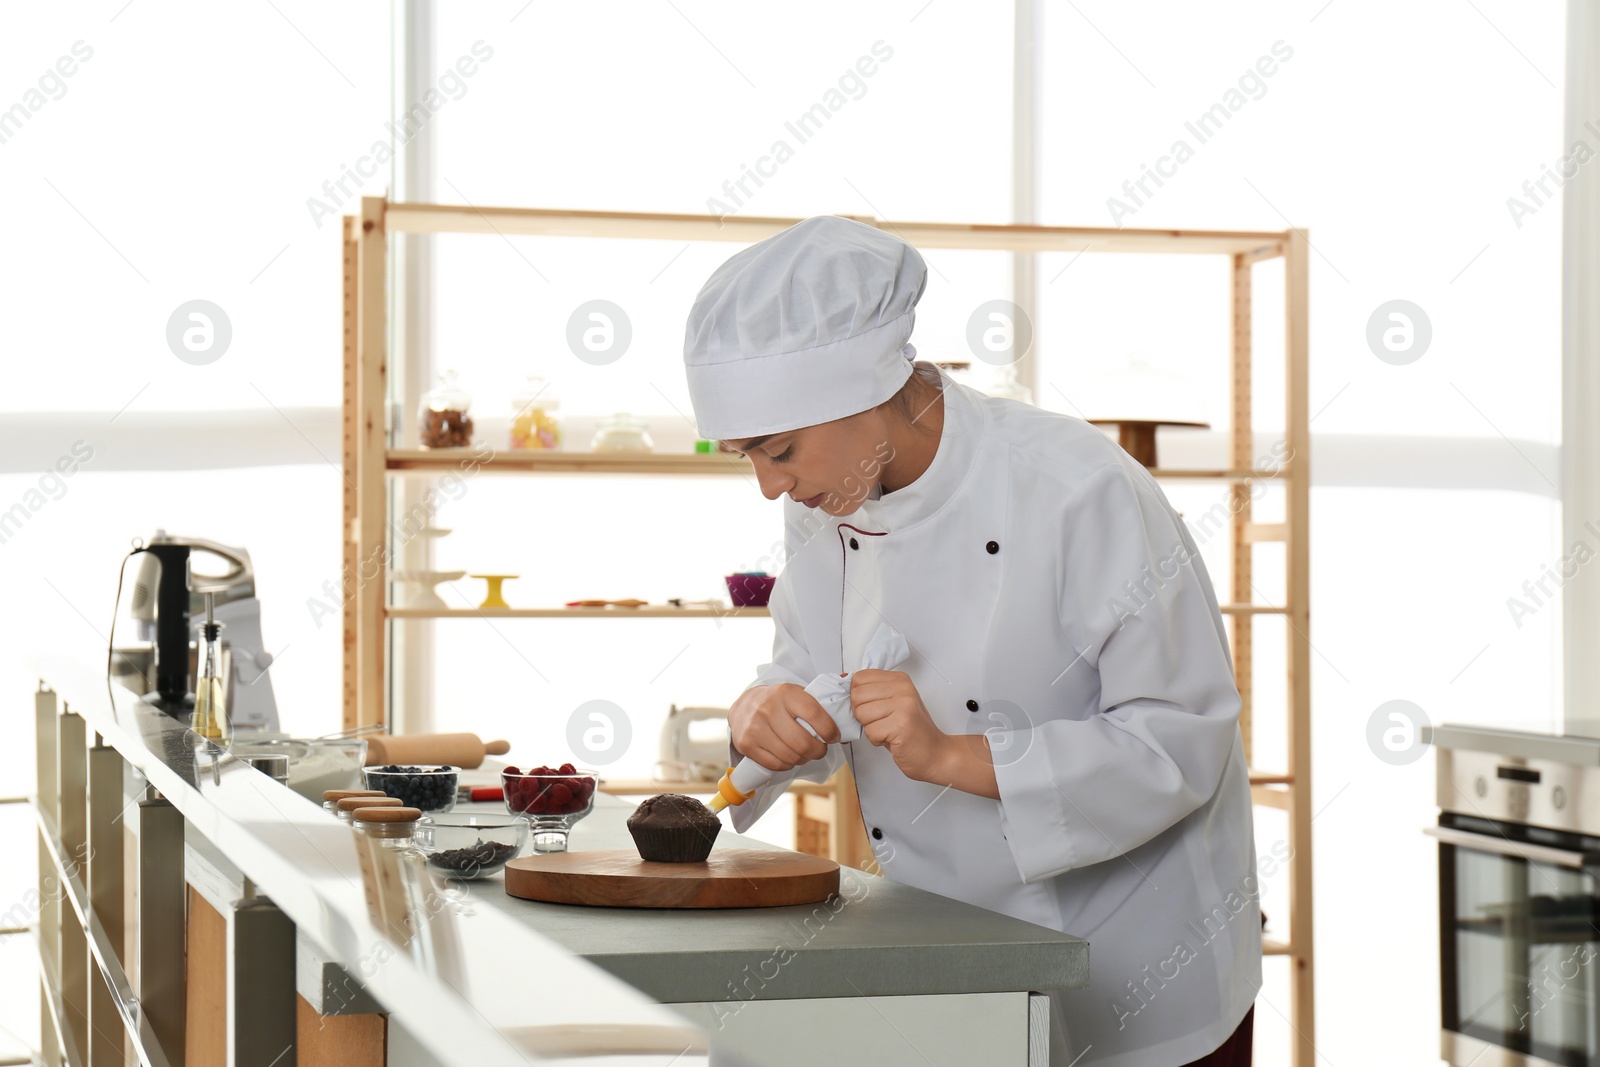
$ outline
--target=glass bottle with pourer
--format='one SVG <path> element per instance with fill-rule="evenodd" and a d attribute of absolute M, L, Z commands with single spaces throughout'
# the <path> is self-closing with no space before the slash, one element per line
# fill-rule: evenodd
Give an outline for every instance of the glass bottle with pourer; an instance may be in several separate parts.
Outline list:
<path fill-rule="evenodd" d="M 208 591 L 203 594 L 205 607 L 205 622 L 201 625 L 202 657 L 202 669 L 196 681 L 192 727 L 197 734 L 208 739 L 225 740 L 230 734 L 225 699 L 224 679 L 221 674 L 222 655 L 220 645 L 220 632 L 224 625 L 215 619 L 213 592 Z"/>

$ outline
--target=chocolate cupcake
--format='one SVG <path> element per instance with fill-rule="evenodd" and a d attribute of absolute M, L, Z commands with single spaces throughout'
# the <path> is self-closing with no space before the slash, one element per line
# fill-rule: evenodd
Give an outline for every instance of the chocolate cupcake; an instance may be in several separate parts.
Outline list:
<path fill-rule="evenodd" d="M 706 805 L 692 797 L 676 794 L 662 794 L 646 798 L 626 821 L 642 860 L 685 863 L 690 862 L 704 862 L 708 857 L 721 826 L 720 820 Z"/>

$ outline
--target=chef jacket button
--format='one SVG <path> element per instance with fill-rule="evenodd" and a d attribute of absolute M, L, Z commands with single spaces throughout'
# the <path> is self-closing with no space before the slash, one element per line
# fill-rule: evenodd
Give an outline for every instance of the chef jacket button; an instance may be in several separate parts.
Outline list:
<path fill-rule="evenodd" d="M 859 549 L 859 543 L 857 539 L 852 536 L 849 541 L 849 544 L 852 549 Z"/>
<path fill-rule="evenodd" d="M 998 542 L 991 540 L 985 545 L 986 551 L 990 554 L 996 554 L 999 550 Z"/>
<path fill-rule="evenodd" d="M 974 699 L 968 699 L 966 702 L 966 707 L 969 712 L 976 712 L 979 708 L 978 702 Z"/>
<path fill-rule="evenodd" d="M 875 839 L 881 840 L 883 836 L 882 828 L 873 827 L 871 831 L 872 837 Z"/>

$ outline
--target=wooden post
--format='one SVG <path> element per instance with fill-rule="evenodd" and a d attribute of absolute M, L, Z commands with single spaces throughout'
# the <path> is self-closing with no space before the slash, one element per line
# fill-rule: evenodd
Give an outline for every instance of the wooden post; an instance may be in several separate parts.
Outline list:
<path fill-rule="evenodd" d="M 1291 783 L 1288 799 L 1292 856 L 1290 861 L 1291 1011 L 1294 1028 L 1292 1063 L 1295 1067 L 1315 1067 L 1315 1044 L 1312 896 L 1312 782 L 1310 710 L 1309 528 L 1310 448 L 1308 386 L 1308 300 L 1309 238 L 1305 230 L 1289 230 L 1285 252 L 1285 298 L 1286 428 L 1288 436 L 1290 473 L 1286 490 L 1287 545 L 1288 703 L 1286 714 Z"/>
<path fill-rule="evenodd" d="M 1230 466 L 1236 470 L 1254 469 L 1254 454 L 1252 395 L 1252 260 L 1239 252 L 1230 257 L 1232 357 L 1231 361 L 1232 387 L 1230 397 Z M 1231 603 L 1246 604 L 1253 603 L 1252 545 L 1246 534 L 1252 515 L 1252 486 L 1246 481 L 1231 484 Z M 1247 767 L 1254 765 L 1252 726 L 1253 696 L 1253 615 L 1246 611 L 1232 615 L 1232 655 L 1241 704 L 1239 723 Z"/>
<path fill-rule="evenodd" d="M 358 235 L 357 363 L 355 428 L 357 513 L 353 538 L 357 554 L 356 572 L 352 577 L 355 592 L 357 663 L 356 726 L 385 722 L 387 685 L 385 600 L 387 587 L 387 513 L 386 454 L 388 445 L 387 394 L 386 261 L 385 197 L 362 197 Z"/>
<path fill-rule="evenodd" d="M 343 515 L 340 582 L 342 640 L 342 682 L 341 727 L 348 730 L 358 724 L 359 656 L 357 607 L 353 598 L 356 588 L 359 551 L 356 541 L 358 516 L 357 479 L 358 461 L 357 405 L 359 382 L 358 310 L 358 243 L 355 236 L 357 219 L 348 215 L 343 217 L 342 268 L 343 335 L 342 340 L 342 458 L 341 462 Z"/>

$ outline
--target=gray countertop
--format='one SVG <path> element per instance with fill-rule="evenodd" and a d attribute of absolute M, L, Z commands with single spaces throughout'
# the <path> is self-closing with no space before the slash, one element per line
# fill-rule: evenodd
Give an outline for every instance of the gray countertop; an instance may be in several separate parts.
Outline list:
<path fill-rule="evenodd" d="M 1078 937 L 844 867 L 839 897 L 830 903 L 792 907 L 727 909 L 627 909 L 544 903 L 513 898 L 504 892 L 503 874 L 465 884 L 473 904 L 498 909 L 662 1002 L 933 994 L 1079 988 L 1088 985 L 1089 944 Z M 570 849 L 633 849 L 624 821 L 639 800 L 601 794 L 592 813 L 572 830 Z M 774 847 L 723 827 L 716 849 Z M 500 804 L 457 805 L 456 811 L 504 810 Z"/>

